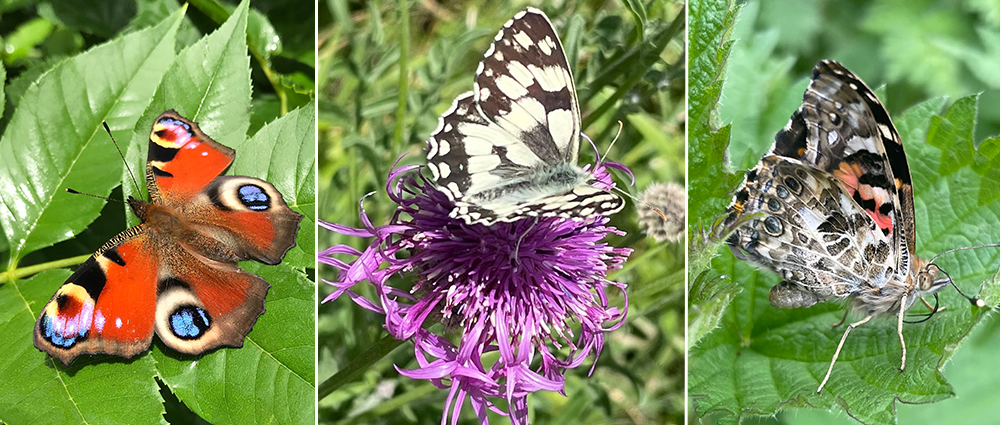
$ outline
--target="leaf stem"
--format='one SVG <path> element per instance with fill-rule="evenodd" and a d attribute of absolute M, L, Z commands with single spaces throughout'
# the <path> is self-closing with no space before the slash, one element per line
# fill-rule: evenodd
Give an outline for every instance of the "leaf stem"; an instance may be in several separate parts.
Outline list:
<path fill-rule="evenodd" d="M 0 283 L 12 282 L 21 278 L 47 270 L 65 267 L 79 264 L 89 258 L 92 254 L 85 254 L 60 260 L 19 268 L 0 273 Z"/>
<path fill-rule="evenodd" d="M 390 335 L 386 335 L 360 356 L 335 374 L 320 384 L 317 391 L 317 401 L 321 401 L 342 386 L 351 382 L 359 375 L 370 367 L 371 365 L 385 357 L 406 341 L 397 340 Z"/>
<path fill-rule="evenodd" d="M 395 123 L 395 128 L 393 140 L 394 147 L 390 152 L 401 152 L 403 145 L 404 130 L 406 119 L 406 103 L 408 87 L 409 37 L 409 19 L 408 0 L 398 0 L 398 10 L 400 18 L 400 33 L 401 33 L 399 69 L 399 92 Z"/>

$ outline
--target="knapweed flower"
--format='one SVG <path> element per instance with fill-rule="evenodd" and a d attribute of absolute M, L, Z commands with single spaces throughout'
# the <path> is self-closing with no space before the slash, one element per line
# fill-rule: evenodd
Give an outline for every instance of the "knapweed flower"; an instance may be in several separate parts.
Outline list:
<path fill-rule="evenodd" d="M 324 228 L 346 235 L 371 239 L 370 245 L 362 252 L 345 245 L 334 246 L 320 253 L 320 261 L 341 270 L 336 281 L 325 281 L 337 288 L 324 302 L 346 294 L 362 307 L 385 315 L 385 327 L 396 339 L 413 341 L 418 368 L 398 371 L 409 378 L 427 380 L 450 391 L 441 423 L 456 422 L 463 403 L 468 399 L 482 423 L 487 423 L 487 410 L 511 417 L 513 424 L 527 423 L 527 394 L 540 390 L 563 392 L 565 371 L 582 365 L 588 356 L 601 354 L 605 334 L 623 324 L 628 309 L 624 284 L 607 280 L 607 271 L 621 267 L 632 249 L 614 247 L 603 241 L 610 234 L 623 235 L 602 216 L 591 222 L 550 218 L 469 225 L 460 219 L 448 217 L 453 203 L 419 172 L 419 165 L 395 168 L 390 174 L 386 192 L 398 208 L 388 224 L 376 228 L 361 208 L 362 229 L 322 222 Z M 605 167 L 625 168 L 608 162 L 595 167 L 595 185 L 608 189 L 614 186 Z M 413 287 L 409 289 L 389 286 L 389 277 L 399 274 L 412 277 Z M 624 307 L 610 306 L 607 291 L 612 288 L 623 293 Z M 374 287 L 374 299 L 367 299 L 352 287 L 366 282 Z M 508 411 L 494 403 L 497 398 L 507 400 Z M 444 332 L 458 328 L 460 336 L 446 337 Z M 352 261 L 341 261 L 341 256 L 350 256 Z M 448 325 L 431 327 L 436 321 Z"/>
<path fill-rule="evenodd" d="M 684 237 L 686 226 L 685 222 L 687 199 L 686 192 L 683 186 L 673 182 L 668 183 L 654 183 L 648 186 L 640 198 L 641 202 L 637 206 L 637 212 L 639 223 L 645 233 L 653 238 L 658 242 L 678 242 Z"/>

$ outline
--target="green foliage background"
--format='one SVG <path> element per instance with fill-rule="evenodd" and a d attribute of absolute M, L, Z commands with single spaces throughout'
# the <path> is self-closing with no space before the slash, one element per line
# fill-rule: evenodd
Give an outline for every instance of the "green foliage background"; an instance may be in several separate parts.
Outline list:
<path fill-rule="evenodd" d="M 988 321 L 987 311 L 969 307 L 953 290 L 945 290 L 940 298 L 949 310 L 922 324 L 903 325 L 910 356 L 905 373 L 898 372 L 899 349 L 892 320 L 878 320 L 852 331 L 829 385 L 819 397 L 814 393 L 843 330 L 828 327 L 839 318 L 842 307 L 830 302 L 807 309 L 781 310 L 768 305 L 767 289 L 779 281 L 773 273 L 759 271 L 740 262 L 716 242 L 703 243 L 702 233 L 723 211 L 744 170 L 755 164 L 800 102 L 813 64 L 824 58 L 837 59 L 870 84 L 887 107 L 903 139 L 914 180 L 917 220 L 917 253 L 925 258 L 950 248 L 996 242 L 1000 237 L 995 227 L 1000 211 L 996 150 L 1000 128 L 997 104 L 1000 94 L 996 78 L 1000 4 L 987 1 L 839 1 L 811 0 L 740 2 L 737 20 L 722 1 L 696 1 L 691 4 L 692 32 L 690 170 L 692 225 L 690 395 L 696 417 L 710 413 L 711 422 L 730 423 L 740 418 L 763 423 L 854 423 L 848 416 L 867 423 L 984 423 L 993 421 L 995 372 L 982 367 L 1000 342 L 995 321 Z M 995 274 L 1000 257 L 994 248 L 948 255 L 939 260 L 966 292 L 978 292 L 991 305 L 997 305 Z M 811 408 L 757 419 L 791 407 Z M 728 176 L 713 172 L 720 163 L 730 167 Z M 905 405 L 941 401 L 930 405 Z"/>
<path fill-rule="evenodd" d="M 174 0 L 102 1 L 0 1 L 1 74 L 3 78 L 0 158 L 0 312 L 0 422 L 9 423 L 314 423 L 315 201 L 315 151 L 313 2 L 255 1 L 253 5 L 202 0 L 186 5 Z M 142 186 L 151 120 L 170 107 L 198 123 L 208 136 L 238 151 L 228 174 L 256 176 L 274 183 L 292 209 L 304 214 L 296 244 L 278 267 L 245 261 L 240 267 L 264 277 L 271 285 L 265 311 L 239 349 L 220 349 L 198 356 L 180 356 L 155 339 L 150 350 L 128 359 L 99 355 L 81 355 L 68 368 L 33 347 L 31 335 L 35 317 L 75 267 L 105 242 L 138 220 L 121 204 L 65 193 L 67 187 L 117 200 L 129 195 L 149 199 L 144 189 L 138 194 L 101 122 L 106 120 L 138 182 Z"/>
<path fill-rule="evenodd" d="M 320 219 L 359 227 L 358 201 L 371 191 L 363 206 L 375 225 L 385 225 L 394 208 L 385 195 L 385 181 L 394 160 L 405 152 L 404 164 L 422 163 L 424 142 L 456 95 L 470 90 L 477 63 L 502 24 L 529 3 L 523 2 L 410 2 L 329 0 L 321 3 L 319 48 L 320 126 Z M 536 2 L 552 20 L 568 52 L 583 109 L 584 129 L 602 151 L 608 147 L 622 120 L 625 128 L 608 157 L 629 166 L 636 176 L 636 186 L 628 187 L 627 177 L 618 176 L 619 186 L 636 194 L 651 182 L 684 182 L 684 4 L 669 1 Z M 630 311 L 626 326 L 607 335 L 605 348 L 591 377 L 584 366 L 567 373 L 566 395 L 541 392 L 529 397 L 533 424 L 678 423 L 683 422 L 683 246 L 679 243 L 659 245 L 639 232 L 632 203 L 611 221 L 629 234 L 611 242 L 636 249 L 629 263 L 610 278 L 629 283 Z M 343 298 L 320 306 L 319 335 L 320 423 L 439 424 L 448 390 L 400 377 L 393 366 L 415 368 L 411 344 L 386 340 L 382 317 Z M 321 232 L 320 247 L 346 243 L 361 249 L 369 242 Z M 582 145 L 580 164 L 594 162 L 592 149 Z M 459 423 L 476 423 L 474 414 L 466 404 Z M 332 268 L 319 268 L 320 279 L 336 279 Z M 490 423 L 508 423 L 506 419 L 490 414 Z M 323 287 L 321 297 L 331 291 Z"/>

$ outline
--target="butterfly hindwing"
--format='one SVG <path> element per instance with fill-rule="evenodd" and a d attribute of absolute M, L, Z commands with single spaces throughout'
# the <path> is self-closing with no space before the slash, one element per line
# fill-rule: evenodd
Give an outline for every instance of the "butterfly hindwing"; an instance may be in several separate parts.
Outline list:
<path fill-rule="evenodd" d="M 44 306 L 35 325 L 34 345 L 68 365 L 78 355 L 84 353 L 106 353 L 126 357 L 130 357 L 147 349 L 153 334 L 154 308 L 156 301 L 156 286 L 160 259 L 156 250 L 151 250 L 151 240 L 146 228 L 141 225 L 129 229 L 115 237 L 79 267 Z"/>
<path fill-rule="evenodd" d="M 270 286 L 264 279 L 240 269 L 232 262 L 214 260 L 168 239 L 159 248 L 168 260 L 163 262 L 163 268 L 157 285 L 156 318 L 156 333 L 165 344 L 182 353 L 197 354 L 221 346 L 242 347 L 245 336 L 265 310 L 264 300 Z"/>
<path fill-rule="evenodd" d="M 560 41 L 547 17 L 537 9 L 529 8 L 514 16 L 498 33 L 477 69 L 473 91 L 459 96 L 441 117 L 438 126 L 427 142 L 427 162 L 434 185 L 456 204 L 450 215 L 466 222 L 488 225 L 498 221 L 511 222 L 527 217 L 560 217 L 577 220 L 585 220 L 619 211 L 625 205 L 621 198 L 607 190 L 593 187 L 593 175 L 577 166 L 580 127 L 580 113 L 571 71 Z"/>
<path fill-rule="evenodd" d="M 734 232 L 727 241 L 736 257 L 777 270 L 785 282 L 771 289 L 771 304 L 784 308 L 801 307 L 836 298 L 846 298 L 859 292 L 862 286 L 883 287 L 896 276 L 894 270 L 884 265 L 893 253 L 890 239 L 874 226 L 868 214 L 852 200 L 850 195 L 843 191 L 838 180 L 830 174 L 798 160 L 774 155 L 765 155 L 757 166 L 748 172 L 731 208 L 730 221 L 738 216 L 747 217 L 748 221 Z"/>
<path fill-rule="evenodd" d="M 288 207 L 279 191 L 271 184 L 263 180 L 244 176 L 222 176 L 214 180 L 201 192 L 190 200 L 182 209 L 188 217 L 192 226 L 222 242 L 227 250 L 225 260 L 236 261 L 253 259 L 271 265 L 278 264 L 288 250 L 295 246 L 295 239 L 303 216 Z"/>

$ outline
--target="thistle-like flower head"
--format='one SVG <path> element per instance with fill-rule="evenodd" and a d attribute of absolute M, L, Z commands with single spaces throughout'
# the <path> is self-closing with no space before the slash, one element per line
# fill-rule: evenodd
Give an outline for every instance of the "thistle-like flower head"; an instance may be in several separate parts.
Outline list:
<path fill-rule="evenodd" d="M 600 355 L 606 333 L 623 324 L 627 310 L 627 296 L 623 307 L 609 305 L 608 288 L 625 293 L 625 285 L 607 280 L 607 271 L 621 267 L 632 249 L 610 246 L 605 237 L 624 234 L 601 217 L 589 222 L 554 218 L 522 219 L 511 223 L 467 224 L 461 219 L 449 217 L 454 204 L 419 172 L 416 165 L 393 169 L 387 187 L 388 196 L 399 207 L 387 225 L 375 227 L 361 208 L 362 229 L 322 222 L 324 228 L 349 236 L 372 239 L 363 252 L 342 244 L 320 252 L 320 261 L 341 270 L 335 281 L 325 281 L 336 289 L 324 302 L 346 294 L 360 306 L 384 315 L 386 329 L 394 338 L 413 341 L 418 368 L 397 370 L 406 377 L 427 380 L 450 391 L 442 423 L 456 420 L 466 398 L 484 424 L 487 410 L 511 416 L 513 423 L 527 423 L 527 395 L 538 390 L 563 391 L 564 371 L 581 366 L 589 355 Z M 614 186 L 605 167 L 623 167 L 609 162 L 594 167 L 595 186 L 608 189 Z M 401 273 L 413 287 L 400 288 L 389 285 L 390 277 Z M 365 283 L 374 286 L 374 299 L 366 298 L 352 288 Z M 497 398 L 507 400 L 508 412 L 494 403 Z M 447 330 L 458 329 L 457 336 Z M 440 321 L 446 326 L 431 326 Z"/>

